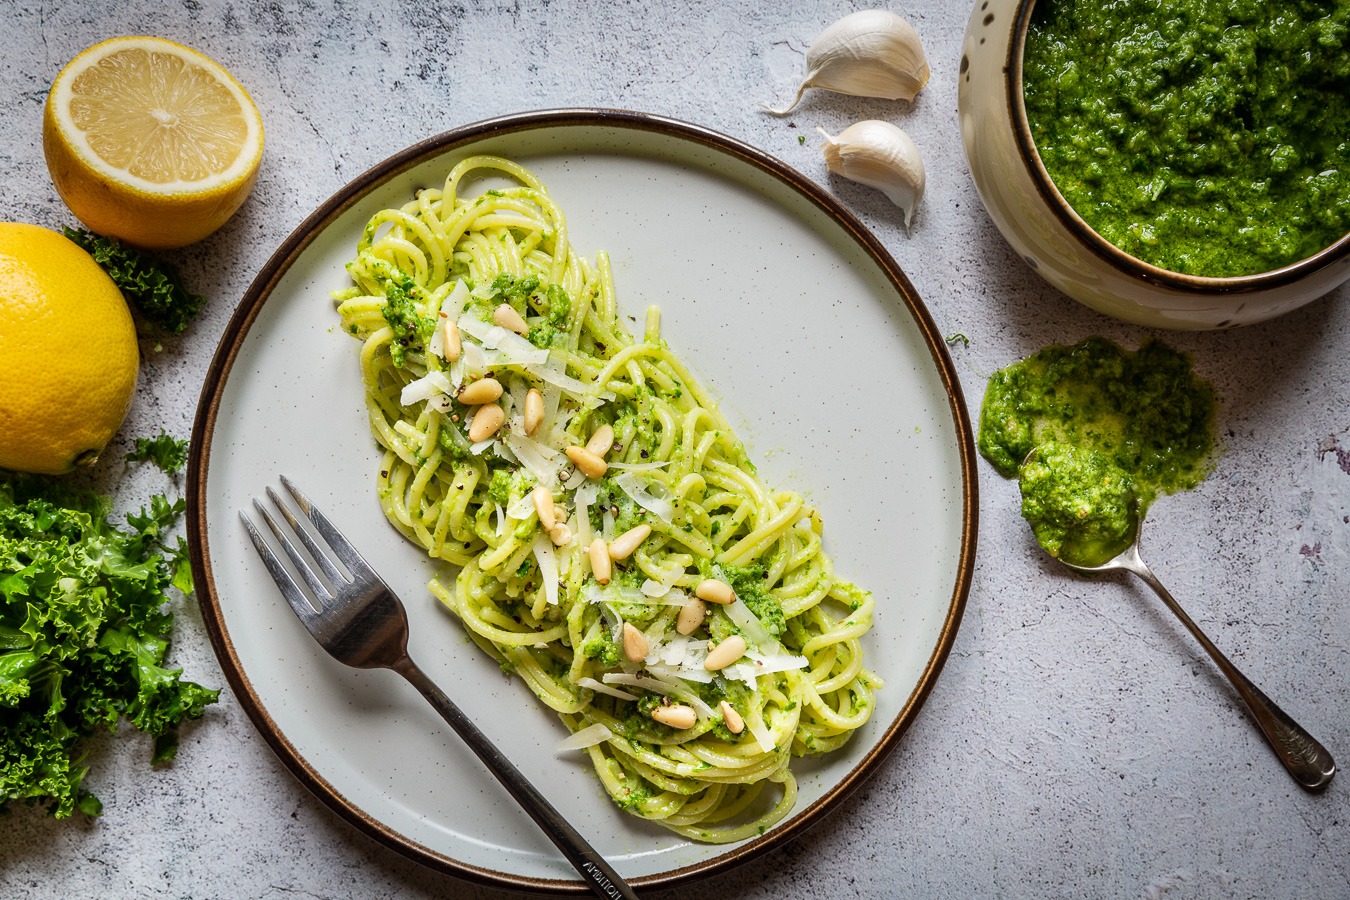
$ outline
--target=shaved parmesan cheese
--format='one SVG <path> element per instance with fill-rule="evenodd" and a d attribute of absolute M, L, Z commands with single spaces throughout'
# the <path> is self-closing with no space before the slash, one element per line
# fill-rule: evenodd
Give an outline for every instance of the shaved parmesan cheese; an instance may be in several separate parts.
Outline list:
<path fill-rule="evenodd" d="M 606 684 L 589 677 L 583 677 L 578 679 L 576 683 L 578 687 L 585 688 L 624 700 L 633 701 L 639 700 L 638 696 Z"/>
<path fill-rule="evenodd" d="M 477 339 L 486 350 L 499 350 L 506 361 L 523 366 L 543 366 L 548 360 L 548 351 L 536 347 L 523 337 L 501 326 L 485 322 L 470 313 L 460 316 L 458 324 L 461 331 Z"/>
<path fill-rule="evenodd" d="M 675 678 L 657 677 L 650 675 L 634 675 L 622 672 L 605 673 L 602 680 L 608 684 L 623 684 L 641 688 L 678 699 L 692 707 L 703 717 L 711 717 L 715 715 L 711 707 L 692 690 Z"/>
<path fill-rule="evenodd" d="M 539 566 L 547 603 L 551 605 L 558 605 L 559 578 L 558 563 L 554 546 L 550 538 L 541 533 L 536 535 L 532 547 L 533 553 Z"/>
<path fill-rule="evenodd" d="M 671 585 L 661 583 L 651 579 L 646 579 L 640 589 L 645 598 L 643 602 L 669 606 L 684 606 L 688 601 L 688 596 L 684 591 L 676 589 Z"/>
<path fill-rule="evenodd" d="M 506 510 L 506 514 L 513 519 L 522 521 L 528 518 L 535 513 L 535 508 L 532 495 L 526 494 L 515 500 L 510 504 Z"/>
<path fill-rule="evenodd" d="M 806 668 L 808 663 L 805 657 L 792 655 L 785 652 L 762 654 L 749 650 L 744 658 L 736 663 L 721 670 L 721 674 L 726 678 L 738 680 L 754 688 L 756 679 L 759 675 Z"/>
<path fill-rule="evenodd" d="M 455 389 L 449 378 L 443 371 L 431 371 L 422 377 L 410 382 L 403 387 L 400 396 L 400 403 L 405 406 L 410 406 L 415 403 L 427 400 L 438 394 L 453 394 Z"/>
<path fill-rule="evenodd" d="M 597 385 L 591 385 L 565 374 L 563 366 L 550 363 L 550 351 L 536 347 L 523 337 L 500 326 L 488 323 L 466 313 L 459 318 L 460 330 L 479 340 L 485 349 L 498 351 L 492 355 L 484 354 L 483 360 L 487 367 L 506 365 L 519 366 L 542 382 L 558 387 L 561 391 L 582 399 L 614 399 L 614 394 L 603 390 Z M 547 419 L 549 398 L 545 397 Z"/>
<path fill-rule="evenodd" d="M 747 717 L 746 722 L 747 727 L 756 740 L 763 752 L 770 753 L 776 748 L 772 736 L 767 727 L 758 717 Z"/>
<path fill-rule="evenodd" d="M 556 749 L 559 753 L 584 749 L 604 742 L 614 737 L 613 733 L 602 723 L 595 723 L 574 733 L 559 743 Z"/>
<path fill-rule="evenodd" d="M 610 469 L 621 471 L 639 472 L 657 470 L 665 467 L 671 464 L 673 460 L 660 461 L 643 463 L 634 463 L 612 462 L 608 464 Z"/>
<path fill-rule="evenodd" d="M 640 506 L 655 515 L 665 523 L 670 525 L 674 510 L 673 506 L 668 500 L 656 497 L 648 491 L 640 478 L 631 472 L 625 471 L 614 477 L 613 481 L 624 493 Z"/>
<path fill-rule="evenodd" d="M 561 453 L 514 430 L 509 430 L 502 435 L 502 440 L 518 460 L 531 474 L 537 482 L 551 488 L 557 483 L 557 473 L 561 460 Z"/>
<path fill-rule="evenodd" d="M 738 596 L 732 603 L 722 607 L 728 617 L 740 628 L 751 645 L 763 652 L 771 652 L 778 647 L 778 641 Z"/>
<path fill-rule="evenodd" d="M 465 373 L 481 375 L 487 371 L 487 363 L 485 354 L 481 346 L 472 342 L 463 342 L 461 361 Z"/>
<path fill-rule="evenodd" d="M 589 509 L 596 499 L 598 490 L 594 482 L 587 481 L 577 487 L 573 496 L 575 511 L 573 521 L 577 529 L 578 543 L 580 547 L 589 547 L 593 540 L 589 515 Z"/>

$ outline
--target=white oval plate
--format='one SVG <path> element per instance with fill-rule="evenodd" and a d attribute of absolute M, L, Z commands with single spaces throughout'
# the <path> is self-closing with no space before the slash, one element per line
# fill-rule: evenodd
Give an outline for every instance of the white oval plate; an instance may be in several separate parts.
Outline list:
<path fill-rule="evenodd" d="M 972 577 L 977 509 L 971 428 L 953 366 L 931 319 L 899 267 L 861 223 L 815 183 L 755 149 L 705 129 L 651 116 L 602 109 L 527 113 L 468 126 L 406 149 L 348 185 L 305 221 L 262 269 L 230 323 L 209 369 L 194 427 L 188 485 L 195 576 L 208 632 L 232 688 L 263 736 L 297 777 L 347 820 L 396 851 L 458 876 L 519 890 L 582 893 L 586 890 L 554 848 L 413 689 L 392 672 L 349 670 L 325 655 L 283 602 L 246 538 L 238 513 L 285 473 L 359 546 L 404 601 L 411 619 L 410 653 L 623 875 L 639 886 L 665 886 L 712 874 L 780 844 L 834 809 L 884 759 L 916 715 L 951 647 Z M 885 679 L 873 719 L 844 749 L 824 759 L 795 761 L 802 788 L 795 813 L 761 837 L 730 847 L 695 844 L 616 809 L 606 798 L 583 755 L 554 752 L 566 729 L 530 693 L 483 655 L 425 589 L 434 565 L 385 522 L 375 496 L 376 448 L 367 428 L 356 341 L 340 331 L 330 292 L 347 284 L 344 268 L 366 221 L 376 210 L 405 203 L 419 187 L 439 186 L 455 160 L 483 151 L 514 158 L 538 173 L 567 217 L 577 253 L 609 252 L 621 309 L 639 324 L 649 303 L 662 307 L 664 338 L 720 400 L 768 483 L 800 490 L 821 510 L 837 571 L 877 594 L 876 626 L 865 640 L 868 665 Z"/>

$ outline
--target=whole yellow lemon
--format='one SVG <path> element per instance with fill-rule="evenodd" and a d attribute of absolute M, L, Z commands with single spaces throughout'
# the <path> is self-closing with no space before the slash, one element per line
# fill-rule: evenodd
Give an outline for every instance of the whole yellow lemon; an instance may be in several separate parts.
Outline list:
<path fill-rule="evenodd" d="M 139 367 L 139 354 L 134 324 L 124 297 L 108 275 L 87 252 L 59 233 L 35 225 L 0 222 L 0 468 L 43 474 L 63 474 L 79 466 L 92 465 L 120 426 L 130 409 Z"/>

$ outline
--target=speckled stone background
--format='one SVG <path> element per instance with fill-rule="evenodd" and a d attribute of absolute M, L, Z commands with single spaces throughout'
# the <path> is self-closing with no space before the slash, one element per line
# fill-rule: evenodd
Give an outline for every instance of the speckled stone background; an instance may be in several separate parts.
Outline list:
<path fill-rule="evenodd" d="M 986 217 L 968 174 L 956 122 L 956 74 L 969 4 L 932 0 L 893 5 L 919 28 L 934 76 L 914 105 L 813 94 L 786 120 L 764 115 L 759 103 L 790 97 L 811 38 L 854 5 L 842 2 L 519 0 L 515 2 L 224 2 L 209 0 L 53 3 L 0 0 L 5 32 L 0 68 L 0 218 L 60 227 L 75 222 L 52 190 L 40 149 L 41 110 L 51 78 L 78 51 L 114 34 L 155 33 L 193 45 L 228 66 L 249 89 L 265 116 L 268 144 L 256 192 L 222 232 L 173 256 L 210 306 L 183 338 L 142 345 L 146 361 L 132 418 L 92 481 L 128 507 L 183 484 L 119 461 L 130 435 L 189 432 L 204 372 L 224 326 L 250 280 L 293 227 L 336 188 L 399 148 L 451 127 L 508 112 L 567 106 L 620 106 L 689 120 L 759 146 L 829 186 L 872 227 L 905 269 L 943 331 L 970 337 L 951 351 L 973 409 L 990 372 L 1046 344 L 1102 334 L 1134 347 L 1151 332 L 1098 316 L 1047 287 L 1012 253 Z M 843 810 L 801 839 L 712 882 L 658 895 L 666 898 L 1099 897 L 1191 898 L 1350 897 L 1350 783 L 1344 774 L 1323 795 L 1307 795 L 1284 774 L 1226 683 L 1142 585 L 1113 578 L 1091 582 L 1063 572 L 1038 553 L 1016 511 L 1016 489 L 981 462 L 980 546 L 975 582 L 954 650 L 930 699 L 898 750 Z M 1163 580 L 1230 657 L 1342 760 L 1350 758 L 1350 310 L 1344 290 L 1273 322 L 1222 333 L 1171 334 L 1223 396 L 1224 457 L 1199 490 L 1160 501 L 1152 513 L 1146 555 Z M 151 772 L 148 741 L 128 732 L 92 745 L 90 782 L 107 805 L 101 820 L 57 823 L 25 807 L 0 820 L 0 897 L 377 898 L 504 896 L 431 872 L 372 843 L 329 812 L 280 766 L 227 690 L 200 725 L 187 729 L 178 761 Z M 889 118 L 909 131 L 926 156 L 929 190 L 909 236 L 881 194 L 826 176 L 815 126 L 834 132 L 860 118 Z M 224 685 L 194 606 L 181 612 L 174 658 L 201 682 Z"/>

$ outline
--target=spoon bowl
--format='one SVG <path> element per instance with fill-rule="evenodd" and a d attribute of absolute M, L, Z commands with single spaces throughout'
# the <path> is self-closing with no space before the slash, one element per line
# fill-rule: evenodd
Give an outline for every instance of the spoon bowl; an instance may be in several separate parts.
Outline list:
<path fill-rule="evenodd" d="M 1330 783 L 1336 771 L 1335 761 L 1326 748 L 1290 717 L 1237 669 L 1192 620 L 1144 562 L 1140 551 L 1143 518 L 1137 498 L 1132 505 L 1133 515 L 1129 543 L 1121 552 L 1100 564 L 1082 565 L 1057 556 L 1062 564 L 1079 573 L 1094 574 L 1123 571 L 1136 575 L 1149 586 L 1202 646 L 1248 707 L 1258 727 L 1285 768 L 1302 787 L 1311 791 L 1320 791 Z"/>

